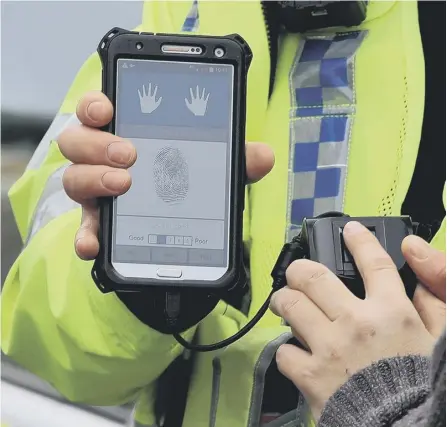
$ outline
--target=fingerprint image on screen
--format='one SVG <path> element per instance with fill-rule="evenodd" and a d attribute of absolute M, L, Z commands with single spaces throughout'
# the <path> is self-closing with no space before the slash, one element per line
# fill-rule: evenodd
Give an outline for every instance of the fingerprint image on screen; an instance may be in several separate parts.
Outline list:
<path fill-rule="evenodd" d="M 167 146 L 162 148 L 155 157 L 154 161 L 153 174 L 156 193 L 160 199 L 169 204 L 177 204 L 182 202 L 187 196 L 189 188 L 189 179 L 188 164 L 185 157 L 179 149 Z"/>

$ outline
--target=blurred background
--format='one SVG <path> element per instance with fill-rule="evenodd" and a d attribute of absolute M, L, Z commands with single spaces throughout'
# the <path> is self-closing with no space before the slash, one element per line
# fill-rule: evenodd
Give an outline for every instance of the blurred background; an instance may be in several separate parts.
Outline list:
<path fill-rule="evenodd" d="M 15 226 L 7 196 L 10 186 L 19 178 L 34 150 L 49 126 L 77 72 L 85 60 L 95 49 L 102 36 L 110 29 L 115 26 L 131 29 L 140 24 L 142 9 L 142 1 L 4 1 L 0 1 L 1 13 L 1 191 L 1 265 L 2 287 L 8 271 L 21 249 L 21 242 Z M 65 401 L 48 385 L 19 367 L 2 355 L 1 366 L 1 421 L 7 427 L 91 427 L 111 427 L 124 425 L 130 414 L 130 407 L 113 408 L 79 407 Z"/>

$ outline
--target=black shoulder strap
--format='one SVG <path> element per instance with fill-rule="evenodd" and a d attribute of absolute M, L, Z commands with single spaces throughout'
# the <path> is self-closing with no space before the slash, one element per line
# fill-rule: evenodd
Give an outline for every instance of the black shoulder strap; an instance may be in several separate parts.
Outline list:
<path fill-rule="evenodd" d="M 185 350 L 182 354 L 173 361 L 157 380 L 154 410 L 155 411 L 157 426 L 162 427 L 182 427 L 183 421 L 191 379 L 195 364 L 196 354 Z M 193 344 L 197 344 L 197 332 L 193 340 Z"/>

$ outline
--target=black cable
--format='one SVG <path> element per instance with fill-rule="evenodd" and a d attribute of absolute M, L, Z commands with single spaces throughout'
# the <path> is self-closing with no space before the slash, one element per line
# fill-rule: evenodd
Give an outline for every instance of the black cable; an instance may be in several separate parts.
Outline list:
<path fill-rule="evenodd" d="M 173 334 L 174 338 L 184 347 L 189 350 L 193 351 L 206 352 L 217 350 L 225 347 L 233 343 L 241 338 L 245 335 L 255 326 L 265 313 L 269 306 L 271 297 L 276 290 L 272 290 L 264 303 L 256 314 L 245 326 L 232 336 L 228 338 L 217 343 L 206 345 L 198 345 L 192 344 L 185 340 L 179 333 L 175 332 Z"/>
<path fill-rule="evenodd" d="M 191 351 L 206 352 L 217 350 L 225 347 L 235 342 L 245 335 L 258 323 L 269 307 L 271 298 L 274 293 L 285 285 L 286 281 L 285 277 L 288 266 L 296 259 L 304 257 L 305 251 L 301 245 L 300 236 L 296 236 L 290 243 L 285 244 L 272 271 L 271 275 L 273 279 L 272 290 L 261 307 L 255 315 L 245 326 L 232 336 L 219 342 L 206 345 L 199 345 L 190 343 L 183 338 L 179 332 L 175 330 L 177 318 L 180 308 L 180 292 L 171 292 L 167 294 L 165 312 L 167 320 L 172 329 L 172 334 L 177 341 L 185 348 Z"/>

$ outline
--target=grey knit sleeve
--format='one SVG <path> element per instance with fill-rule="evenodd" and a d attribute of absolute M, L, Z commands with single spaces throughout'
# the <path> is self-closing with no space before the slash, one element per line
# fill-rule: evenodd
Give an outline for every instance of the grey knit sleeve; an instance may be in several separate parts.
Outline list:
<path fill-rule="evenodd" d="M 318 427 L 445 427 L 445 332 L 443 336 L 438 342 L 432 359 L 414 355 L 381 360 L 353 375 L 328 401 L 319 420 Z"/>

